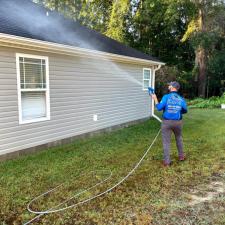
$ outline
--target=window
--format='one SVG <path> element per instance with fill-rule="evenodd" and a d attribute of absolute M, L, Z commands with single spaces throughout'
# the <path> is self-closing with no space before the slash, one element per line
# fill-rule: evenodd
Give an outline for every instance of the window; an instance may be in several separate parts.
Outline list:
<path fill-rule="evenodd" d="M 143 70 L 143 90 L 147 90 L 149 86 L 150 88 L 151 85 L 151 69 L 145 68 Z"/>
<path fill-rule="evenodd" d="M 16 54 L 17 70 L 18 99 L 19 109 L 19 123 L 21 124 L 42 121 L 50 119 L 50 112 L 49 89 L 49 76 L 48 57 L 35 56 L 31 55 L 21 54 Z"/>

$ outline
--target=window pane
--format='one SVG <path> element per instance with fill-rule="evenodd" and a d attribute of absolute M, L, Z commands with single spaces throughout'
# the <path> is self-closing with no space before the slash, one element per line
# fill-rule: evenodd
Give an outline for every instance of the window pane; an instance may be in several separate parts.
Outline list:
<path fill-rule="evenodd" d="M 24 62 L 22 61 L 20 61 L 20 74 L 21 88 L 46 88 L 46 66 L 40 63 L 46 60 L 36 59 L 34 59 L 24 58 Z"/>
<path fill-rule="evenodd" d="M 46 66 L 44 65 L 42 65 L 42 76 L 43 74 L 42 78 L 43 80 L 42 79 L 43 87 L 44 88 L 46 88 Z"/>
<path fill-rule="evenodd" d="M 24 68 L 23 63 L 20 63 L 20 78 L 21 88 L 25 88 L 24 85 L 25 81 L 24 83 Z"/>
<path fill-rule="evenodd" d="M 46 93 L 44 92 L 22 92 L 21 95 L 22 113 L 22 119 L 24 120 L 28 120 L 41 118 L 45 118 L 46 116 Z"/>
<path fill-rule="evenodd" d="M 30 63 L 37 64 L 41 65 L 42 59 L 26 58 L 24 58 L 24 63 Z"/>
<path fill-rule="evenodd" d="M 144 89 L 148 89 L 149 85 L 149 81 L 148 80 L 144 80 Z"/>
<path fill-rule="evenodd" d="M 149 79 L 150 81 L 150 70 L 144 70 L 144 79 Z"/>
<path fill-rule="evenodd" d="M 41 88 L 42 84 L 42 76 L 41 65 L 25 64 L 24 63 L 25 69 L 25 78 L 26 88 Z"/>
<path fill-rule="evenodd" d="M 42 65 L 45 65 L 45 60 L 42 59 Z"/>

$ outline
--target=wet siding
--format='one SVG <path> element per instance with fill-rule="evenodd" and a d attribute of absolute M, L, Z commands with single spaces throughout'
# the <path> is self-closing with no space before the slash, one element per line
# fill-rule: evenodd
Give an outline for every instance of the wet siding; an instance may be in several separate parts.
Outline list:
<path fill-rule="evenodd" d="M 103 60 L 83 58 L 53 54 L 44 53 L 10 48 L 0 47 L 0 155 L 7 153 L 24 149 L 63 139 L 109 127 L 136 120 L 148 117 L 151 113 L 149 96 L 142 90 L 142 86 L 134 81 L 131 76 L 142 84 L 143 72 L 143 67 L 147 67 L 147 65 L 143 66 L 125 63 L 114 63 Z M 49 60 L 50 96 L 50 110 L 51 120 L 27 124 L 19 124 L 18 101 L 17 92 L 16 53 L 22 53 L 35 55 L 48 56 Z M 98 114 L 98 122 L 93 121 L 93 114 Z"/>

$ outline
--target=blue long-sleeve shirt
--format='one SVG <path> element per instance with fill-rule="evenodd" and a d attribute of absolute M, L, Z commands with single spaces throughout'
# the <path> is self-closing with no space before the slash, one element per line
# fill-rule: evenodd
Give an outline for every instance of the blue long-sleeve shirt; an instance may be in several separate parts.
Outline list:
<path fill-rule="evenodd" d="M 185 100 L 176 92 L 171 92 L 168 94 L 164 95 L 160 103 L 156 104 L 156 107 L 158 111 L 164 110 L 163 111 L 163 118 L 166 120 L 181 120 L 182 118 L 182 114 L 187 113 L 187 105 Z"/>

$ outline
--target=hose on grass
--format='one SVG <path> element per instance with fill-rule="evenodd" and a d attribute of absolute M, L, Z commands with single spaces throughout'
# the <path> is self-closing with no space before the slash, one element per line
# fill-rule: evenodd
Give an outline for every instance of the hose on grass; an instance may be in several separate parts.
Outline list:
<path fill-rule="evenodd" d="M 97 170 L 100 171 L 107 171 L 111 173 L 104 179 L 92 186 L 84 190 L 79 192 L 73 196 L 65 200 L 57 205 L 52 207 L 46 211 L 44 212 L 47 212 L 51 210 L 55 209 L 75 198 L 88 191 L 89 191 L 94 188 L 104 183 L 112 177 L 112 171 L 108 170 Z M 30 209 L 31 204 L 40 198 L 47 195 L 48 194 L 53 192 L 60 188 L 65 183 L 62 183 L 54 188 L 49 190 L 46 192 L 36 197 L 32 200 L 31 200 L 27 206 L 28 211 L 35 214 L 40 214 L 29 221 L 25 223 L 24 224 L 24 225 L 29 224 L 35 220 L 39 218 L 45 214 L 49 214 L 47 213 L 37 213 L 34 211 Z M 81 177 L 83 175 L 87 175 L 88 173 L 84 173 L 77 177 Z M 98 171 L 92 171 L 90 173 L 95 173 Z"/>
<path fill-rule="evenodd" d="M 25 225 L 27 225 L 44 215 L 60 212 L 83 204 L 102 196 L 110 192 L 117 187 L 122 183 L 129 177 L 132 175 L 142 162 L 156 141 L 161 131 L 161 127 L 157 133 L 157 134 L 152 142 L 141 158 L 136 164 L 130 172 L 118 182 L 114 185 L 106 190 L 100 193 L 81 201 L 71 205 L 65 207 L 59 208 L 61 206 L 71 200 L 86 192 L 91 190 L 96 187 L 104 183 L 111 178 L 112 174 L 112 171 L 110 171 L 110 175 L 96 184 L 86 189 L 67 199 L 61 203 L 45 211 L 36 211 L 31 209 L 31 204 L 33 203 L 42 197 L 47 195 L 48 194 L 53 192 L 61 186 L 64 184 L 62 184 L 36 197 L 28 203 L 27 207 L 28 211 L 32 213 L 38 215 L 24 224 Z"/>

